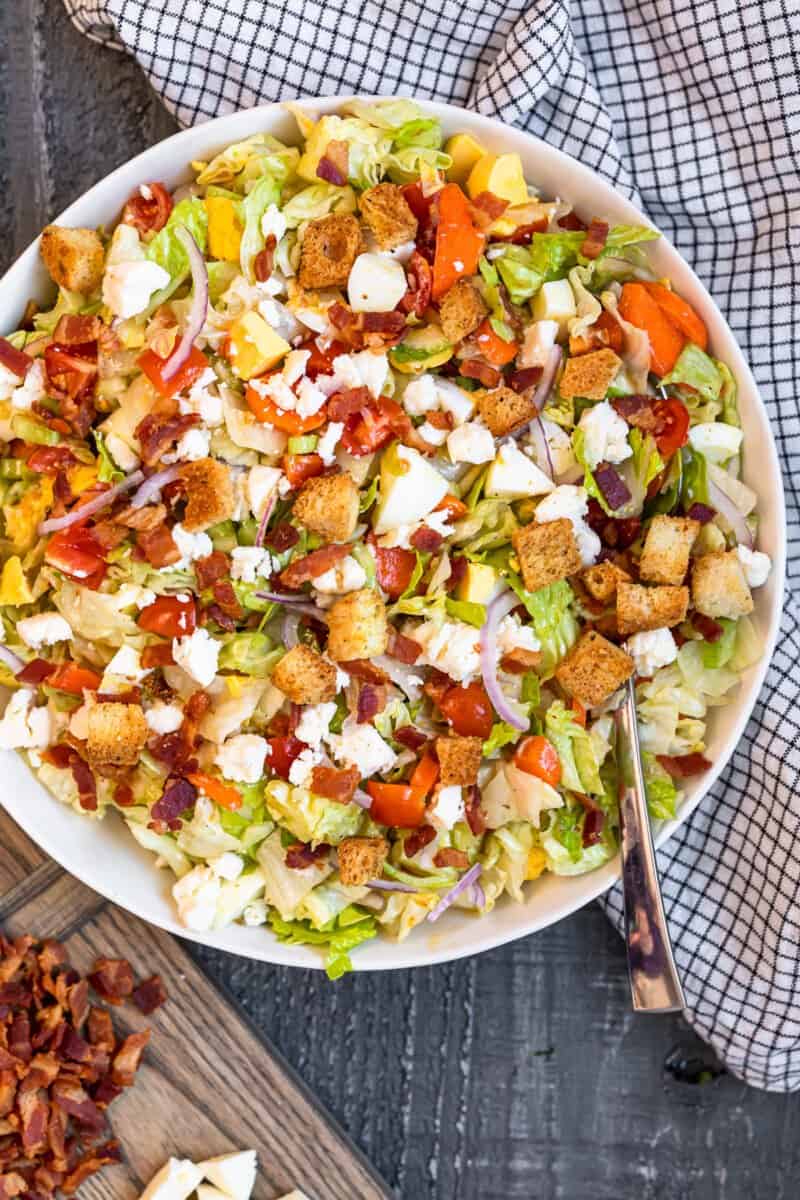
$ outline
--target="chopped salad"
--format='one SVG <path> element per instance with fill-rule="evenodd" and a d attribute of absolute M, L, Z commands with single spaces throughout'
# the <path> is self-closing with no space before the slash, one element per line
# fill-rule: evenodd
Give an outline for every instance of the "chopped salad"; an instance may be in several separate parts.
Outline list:
<path fill-rule="evenodd" d="M 51 308 L 28 307 L 19 328 L 0 341 L 2 682 L 13 689 L 0 726 L 0 745 L 21 750 L 51 793 L 91 819 L 115 809 L 136 839 L 171 876 L 176 914 L 189 930 L 261 924 L 285 941 L 323 946 L 331 978 L 349 969 L 352 947 L 380 934 L 399 939 L 452 906 L 485 916 L 503 894 L 517 901 L 542 873 L 583 874 L 611 858 L 618 842 L 614 705 L 634 675 L 650 809 L 657 820 L 675 815 L 683 779 L 704 771 L 707 710 L 729 701 L 741 672 L 760 655 L 751 591 L 766 581 L 771 561 L 757 548 L 756 494 L 741 480 L 742 440 L 734 375 L 710 348 L 703 318 L 647 260 L 653 228 L 615 224 L 539 195 L 516 153 L 492 153 L 467 133 L 443 139 L 439 122 L 409 100 L 384 100 L 314 119 L 298 109 L 298 146 L 258 133 L 193 166 L 191 183 L 174 190 L 146 180 L 128 200 L 113 231 L 47 227 L 40 250 L 59 292 Z"/>

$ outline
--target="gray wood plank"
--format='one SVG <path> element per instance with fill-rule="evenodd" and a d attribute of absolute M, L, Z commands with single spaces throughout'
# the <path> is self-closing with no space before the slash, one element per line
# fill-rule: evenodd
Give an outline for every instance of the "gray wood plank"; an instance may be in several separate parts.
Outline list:
<path fill-rule="evenodd" d="M 800 1107 L 796 1098 L 753 1092 L 729 1076 L 703 1087 L 677 1084 L 662 1070 L 665 1055 L 688 1031 L 674 1017 L 638 1018 L 630 1012 L 622 945 L 594 906 L 540 935 L 478 958 L 420 971 L 350 977 L 333 986 L 319 973 L 271 967 L 188 946 L 211 977 L 227 988 L 327 1106 L 404 1200 L 630 1200 L 778 1200 L 796 1196 L 800 1169 Z M 6 265 L 48 218 L 113 167 L 176 128 L 133 63 L 85 41 L 71 28 L 59 0 L 8 0 L 0 5 L 0 150 L 0 268 Z"/>

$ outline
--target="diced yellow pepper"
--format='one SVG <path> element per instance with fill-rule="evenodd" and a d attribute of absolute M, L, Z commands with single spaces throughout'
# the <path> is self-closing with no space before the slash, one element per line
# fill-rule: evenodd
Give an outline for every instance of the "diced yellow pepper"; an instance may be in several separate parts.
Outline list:
<path fill-rule="evenodd" d="M 241 379 L 248 380 L 276 366 L 291 349 L 289 343 L 276 333 L 258 313 L 251 311 L 234 321 L 230 328 L 229 339 L 230 343 L 229 354 L 232 369 Z"/>
<path fill-rule="evenodd" d="M 68 481 L 72 492 L 74 496 L 79 496 L 91 487 L 97 482 L 97 475 L 98 473 L 96 465 L 80 464 L 70 469 L 67 474 Z"/>
<path fill-rule="evenodd" d="M 467 191 L 472 200 L 485 190 L 513 206 L 525 204 L 529 198 L 520 156 L 514 152 L 500 155 L 485 154 L 473 167 L 467 181 Z M 501 235 L 508 235 L 514 232 L 515 224 L 501 217 L 490 226 L 490 232 Z"/>
<path fill-rule="evenodd" d="M 27 550 L 36 542 L 38 525 L 43 521 L 53 502 L 53 483 L 50 477 L 44 475 L 38 482 L 33 484 L 16 504 L 10 504 L 3 507 L 7 536 L 11 540 L 14 551 L 22 552 Z"/>
<path fill-rule="evenodd" d="M 465 133 L 458 133 L 449 138 L 444 147 L 445 152 L 452 157 L 452 163 L 447 172 L 447 180 L 463 185 L 465 184 L 474 166 L 485 154 L 485 148 L 470 135 Z"/>
<path fill-rule="evenodd" d="M 242 232 L 242 228 L 234 201 L 227 197 L 209 196 L 204 201 L 208 216 L 208 236 L 210 257 L 219 260 L 235 262 L 239 260 Z"/>
<path fill-rule="evenodd" d="M 19 556 L 12 556 L 4 564 L 0 578 L 0 605 L 18 606 L 33 603 L 33 596 L 25 576 Z"/>
<path fill-rule="evenodd" d="M 533 847 L 529 853 L 526 866 L 525 879 L 529 881 L 537 878 L 546 870 L 547 858 L 545 851 L 540 847 Z"/>

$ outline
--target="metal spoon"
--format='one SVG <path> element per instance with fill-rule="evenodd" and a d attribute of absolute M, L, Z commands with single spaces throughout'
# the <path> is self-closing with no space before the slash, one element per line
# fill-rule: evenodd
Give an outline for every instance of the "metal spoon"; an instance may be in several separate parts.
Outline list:
<path fill-rule="evenodd" d="M 684 1009 L 685 1001 L 673 956 L 664 910 L 650 826 L 640 751 L 633 679 L 626 684 L 625 700 L 615 713 L 619 771 L 619 800 L 621 831 L 622 872 L 627 958 L 634 1010 L 646 1012 L 667 1012 Z"/>

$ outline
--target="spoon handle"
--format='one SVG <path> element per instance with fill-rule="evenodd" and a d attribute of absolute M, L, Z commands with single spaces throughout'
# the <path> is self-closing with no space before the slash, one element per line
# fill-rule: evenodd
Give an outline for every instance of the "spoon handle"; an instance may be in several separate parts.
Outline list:
<path fill-rule="evenodd" d="M 684 1009 L 685 1002 L 674 960 L 664 911 L 650 826 L 639 744 L 634 685 L 631 679 L 626 686 L 625 700 L 616 712 L 621 833 L 622 871 L 627 957 L 634 1011 L 665 1012 Z"/>

